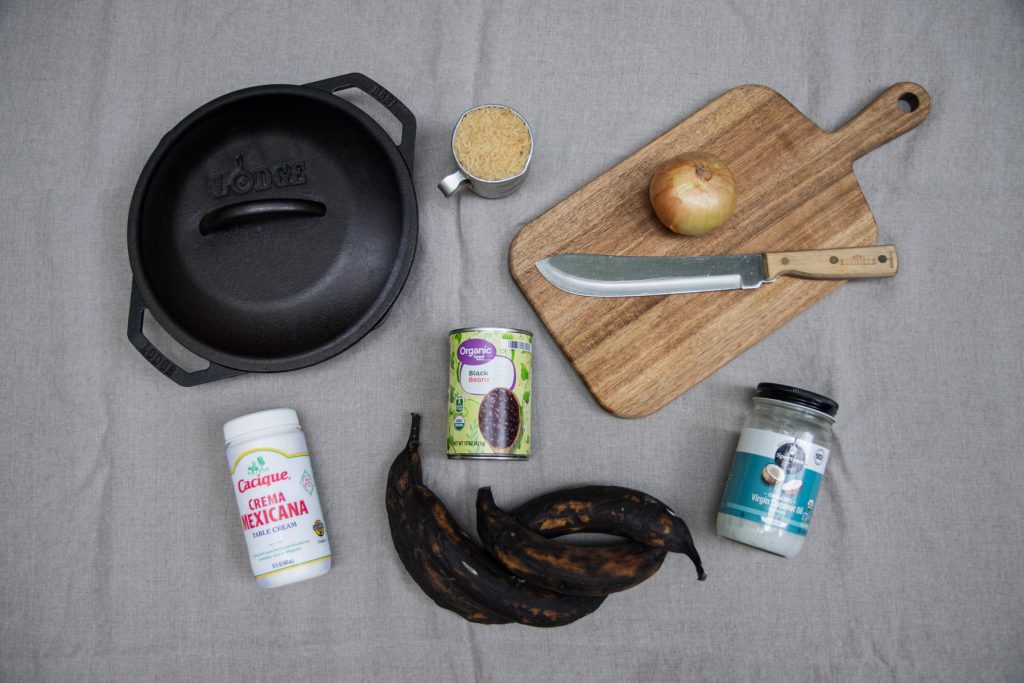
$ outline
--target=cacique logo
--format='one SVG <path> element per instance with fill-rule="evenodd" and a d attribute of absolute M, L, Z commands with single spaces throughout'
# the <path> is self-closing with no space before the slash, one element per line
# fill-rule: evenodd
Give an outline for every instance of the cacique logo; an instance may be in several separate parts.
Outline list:
<path fill-rule="evenodd" d="M 245 195 L 255 191 L 262 191 L 274 187 L 280 188 L 307 184 L 306 161 L 283 162 L 269 166 L 263 166 L 250 170 L 243 166 L 243 155 L 238 155 L 235 160 L 236 168 L 228 174 L 216 174 L 211 177 L 213 193 L 216 198 L 223 198 L 230 194 Z"/>
<path fill-rule="evenodd" d="M 265 486 L 269 486 L 280 481 L 285 481 L 289 479 L 289 474 L 286 470 L 281 472 L 271 473 L 249 479 L 241 479 L 238 481 L 237 488 L 240 493 L 243 493 L 254 488 Z"/>

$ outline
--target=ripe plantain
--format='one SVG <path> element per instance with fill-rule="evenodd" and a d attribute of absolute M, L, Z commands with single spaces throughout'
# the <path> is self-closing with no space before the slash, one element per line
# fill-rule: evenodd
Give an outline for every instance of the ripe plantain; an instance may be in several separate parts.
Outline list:
<path fill-rule="evenodd" d="M 403 565 L 422 590 L 440 606 L 456 613 L 472 622 L 488 624 L 511 623 L 510 618 L 474 600 L 433 565 L 427 545 L 419 541 L 414 524 L 420 508 L 413 488 L 422 481 L 421 462 L 418 452 L 419 414 L 413 414 L 411 430 L 406 447 L 396 458 L 389 471 L 385 500 L 393 542 Z"/>
<path fill-rule="evenodd" d="M 523 525 L 496 505 L 489 486 L 478 490 L 477 505 L 478 532 L 485 548 L 510 571 L 530 583 L 569 595 L 602 596 L 630 588 L 652 576 L 660 567 L 667 553 L 666 549 L 656 549 L 635 541 L 615 546 L 589 547 L 561 543 L 547 538 Z"/>
<path fill-rule="evenodd" d="M 423 484 L 417 447 L 419 416 L 414 414 L 409 446 L 396 458 L 389 475 L 386 498 L 393 541 L 406 569 L 423 590 L 439 605 L 477 623 L 508 623 L 513 621 L 532 626 L 558 626 L 570 623 L 596 610 L 603 601 L 604 597 L 570 597 L 529 585 L 511 574 L 469 538 L 435 494 Z"/>
<path fill-rule="evenodd" d="M 653 547 L 687 555 L 695 565 L 699 580 L 706 580 L 701 560 L 695 548 L 691 534 L 685 523 L 672 509 L 656 498 L 640 491 L 619 486 L 586 486 L 553 491 L 530 500 L 512 513 L 516 520 L 533 530 L 549 538 L 577 532 L 604 533 L 626 537 Z"/>
<path fill-rule="evenodd" d="M 415 491 L 421 504 L 418 536 L 426 540 L 433 552 L 430 557 L 438 568 L 477 600 L 523 624 L 535 626 L 558 626 L 570 623 L 596 610 L 604 600 L 604 596 L 581 597 L 564 595 L 524 583 L 520 577 L 514 576 L 471 540 L 459 526 L 437 496 L 427 486 L 417 485 Z"/>

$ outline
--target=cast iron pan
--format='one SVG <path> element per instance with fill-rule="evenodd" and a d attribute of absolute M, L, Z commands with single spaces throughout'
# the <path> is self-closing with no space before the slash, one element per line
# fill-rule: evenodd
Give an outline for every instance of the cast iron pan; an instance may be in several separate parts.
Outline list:
<path fill-rule="evenodd" d="M 416 124 L 413 114 L 387 90 L 360 73 L 302 85 L 270 85 L 244 89 L 216 99 L 193 112 L 165 136 L 148 161 L 137 184 L 130 208 L 127 239 L 133 278 L 128 328 L 129 340 L 152 365 L 182 386 L 192 386 L 247 372 L 287 371 L 318 363 L 345 350 L 382 322 L 401 290 L 411 268 L 417 241 L 417 207 L 411 175 Z M 204 371 L 188 372 L 168 360 L 142 333 L 144 311 L 149 312 L 176 341 L 211 363 Z M 385 106 L 402 124 L 402 140 L 397 147 L 379 125 L 353 104 L 331 94 L 346 88 L 359 88 Z"/>

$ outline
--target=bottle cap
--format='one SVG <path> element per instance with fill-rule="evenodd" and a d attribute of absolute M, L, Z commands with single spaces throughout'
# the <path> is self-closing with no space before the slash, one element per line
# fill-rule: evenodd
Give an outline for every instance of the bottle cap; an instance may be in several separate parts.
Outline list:
<path fill-rule="evenodd" d="M 225 443 L 229 444 L 255 432 L 282 427 L 299 427 L 300 425 L 296 411 L 289 408 L 279 408 L 252 413 L 228 421 L 223 427 Z"/>
<path fill-rule="evenodd" d="M 834 418 L 838 411 L 838 403 L 831 398 L 806 390 L 786 385 L 771 383 L 758 383 L 754 397 L 772 399 L 806 407 Z"/>

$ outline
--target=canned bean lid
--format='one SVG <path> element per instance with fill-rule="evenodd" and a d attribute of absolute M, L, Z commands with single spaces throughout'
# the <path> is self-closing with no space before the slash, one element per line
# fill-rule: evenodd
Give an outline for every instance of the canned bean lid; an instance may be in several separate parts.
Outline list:
<path fill-rule="evenodd" d="M 825 414 L 831 417 L 835 417 L 838 411 L 838 403 L 831 398 L 806 390 L 791 386 L 773 383 L 758 383 L 754 397 L 778 400 L 806 407 Z"/>
<path fill-rule="evenodd" d="M 484 327 L 468 327 L 453 329 L 449 331 L 449 335 L 458 333 L 475 332 L 509 332 L 523 334 L 533 337 L 533 332 L 524 329 L 501 327 Z"/>
<path fill-rule="evenodd" d="M 223 430 L 225 442 L 227 444 L 251 433 L 267 429 L 279 427 L 300 426 L 296 410 L 288 408 L 278 408 L 253 413 L 236 418 L 225 423 Z"/>

